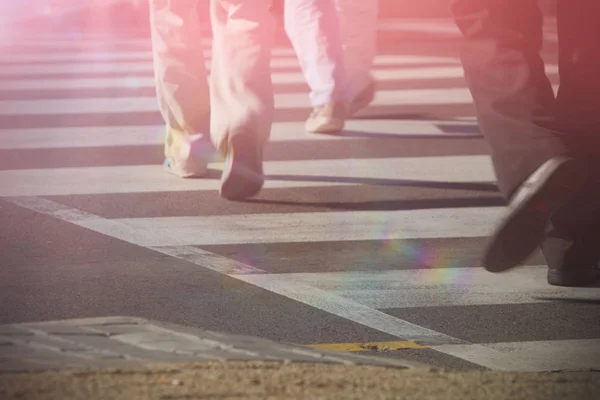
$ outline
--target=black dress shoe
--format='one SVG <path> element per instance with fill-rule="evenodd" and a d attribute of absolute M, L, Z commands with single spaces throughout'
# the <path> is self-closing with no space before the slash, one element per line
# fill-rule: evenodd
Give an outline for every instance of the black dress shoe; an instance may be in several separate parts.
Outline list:
<path fill-rule="evenodd" d="M 496 228 L 482 257 L 482 264 L 485 269 L 491 272 L 499 272 L 507 270 L 521 264 L 527 257 L 533 253 L 543 240 L 551 217 L 563 206 L 575 198 L 585 185 L 586 181 L 586 168 L 574 158 L 558 157 L 549 160 L 539 167 L 516 192 L 509 205 L 507 214 Z"/>
<path fill-rule="evenodd" d="M 553 230 L 541 244 L 541 248 L 549 267 L 547 275 L 547 280 L 550 285 L 557 286 L 582 287 L 590 286 L 600 283 L 600 234 L 598 233 L 584 235 L 575 239 L 572 239 L 565 235 Z"/>
<path fill-rule="evenodd" d="M 576 287 L 584 287 L 595 286 L 600 283 L 600 264 L 591 265 L 567 265 L 562 268 L 548 268 L 547 281 L 551 286 Z"/>

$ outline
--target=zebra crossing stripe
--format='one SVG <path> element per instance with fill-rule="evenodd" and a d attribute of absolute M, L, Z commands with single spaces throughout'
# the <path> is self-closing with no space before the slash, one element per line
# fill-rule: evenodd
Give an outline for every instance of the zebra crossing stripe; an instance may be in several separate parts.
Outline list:
<path fill-rule="evenodd" d="M 382 211 L 345 211 L 310 213 L 227 215 L 222 216 L 133 218 L 118 219 L 120 224 L 148 234 L 139 238 L 136 244 L 146 247 L 183 245 L 196 246 L 271 243 L 304 243 L 340 241 L 451 238 L 485 237 L 491 233 L 490 229 L 499 221 L 505 211 L 504 207 L 480 207 L 476 208 L 460 208 Z M 98 232 L 104 232 L 104 220 L 83 221 L 81 225 Z M 167 234 L 173 240 L 164 242 L 163 234 Z M 161 232 L 161 237 L 155 238 L 151 232 Z"/>
<path fill-rule="evenodd" d="M 76 99 L 60 99 L 12 100 L 0 100 L 0 115 L 54 115 L 92 113 L 106 114 L 113 113 L 158 112 L 157 101 L 155 95 L 145 97 L 92 98 Z M 384 106 L 450 105 L 465 104 L 472 104 L 471 94 L 467 88 L 446 88 L 444 89 L 409 89 L 400 91 L 394 90 L 381 90 L 376 93 L 374 101 L 369 105 L 373 107 Z M 280 93 L 275 95 L 275 108 L 279 110 L 303 108 L 309 109 L 311 107 L 307 93 Z M 136 84 L 136 80 L 132 80 L 132 85 Z"/>
<path fill-rule="evenodd" d="M 81 69 L 92 64 L 125 65 L 134 63 L 143 64 L 152 63 L 152 53 L 148 51 L 139 51 L 117 52 L 72 53 L 53 53 L 45 55 L 41 54 L 16 54 L 9 57 L 0 55 L 0 70 L 7 74 L 19 72 L 19 67 L 32 66 L 30 67 L 45 66 L 52 68 L 56 66 L 64 68 L 68 65 L 78 65 Z M 376 56 L 372 63 L 374 67 L 410 66 L 416 64 L 429 64 L 433 65 L 448 64 L 460 64 L 460 59 L 453 57 L 445 57 L 389 54 Z M 280 68 L 299 67 L 297 56 L 280 56 L 271 58 L 271 67 Z"/>
<path fill-rule="evenodd" d="M 0 129 L 0 149 L 51 149 L 89 147 L 110 147 L 144 145 L 162 145 L 164 141 L 165 127 L 161 125 L 143 126 L 70 127 L 60 128 Z M 272 127 L 269 143 L 300 141 L 331 141 L 356 140 L 372 137 L 381 139 L 382 137 L 399 138 L 404 136 L 443 137 L 467 137 L 480 136 L 472 131 L 476 125 L 469 121 L 443 120 L 433 121 L 411 120 L 348 120 L 345 127 L 345 131 L 335 135 L 306 134 L 303 122 L 275 122 Z M 444 132 L 443 125 L 448 125 L 455 128 L 452 133 Z M 353 135 L 352 132 L 364 132 L 364 135 Z"/>
<path fill-rule="evenodd" d="M 126 75 L 106 81 L 108 87 L 113 87 L 132 79 L 140 79 L 152 77 L 153 67 L 151 63 L 124 63 L 120 64 L 92 64 L 88 66 L 74 65 L 66 67 L 58 66 L 30 66 L 19 68 L 0 68 L 0 76 L 17 74 L 19 79 L 6 79 L 6 88 L 18 86 L 17 82 L 27 80 L 21 77 L 31 75 L 32 85 L 38 80 L 49 80 L 45 78 L 39 79 L 35 75 L 58 74 L 67 77 L 74 74 L 80 79 L 98 79 L 97 74 L 121 74 Z M 372 75 L 377 80 L 403 80 L 426 79 L 446 79 L 463 77 L 463 70 L 461 66 L 454 66 L 450 67 L 420 67 L 416 68 L 372 69 Z M 277 72 L 278 67 L 274 67 L 274 71 L 271 75 L 273 84 L 298 84 L 305 83 L 305 79 L 297 64 L 286 68 L 293 68 L 297 71 L 289 72 Z M 53 80 L 66 80 L 61 77 Z M 208 63 L 207 70 L 211 70 Z"/>
<path fill-rule="evenodd" d="M 580 296 L 595 298 L 600 296 L 597 288 L 575 288 L 550 286 L 546 282 L 547 266 L 537 265 L 529 265 L 501 274 L 491 274 L 475 265 L 456 266 L 444 264 L 443 254 L 435 261 L 435 255 L 421 253 L 414 257 L 432 257 L 431 269 L 421 269 L 374 271 L 300 273 L 270 274 L 271 279 L 277 279 L 277 275 L 284 275 L 302 284 L 328 291 L 376 309 L 399 309 L 427 307 L 464 306 L 538 304 L 570 299 Z M 398 250 L 408 252 L 415 250 L 407 246 Z M 426 253 L 428 249 L 421 249 Z"/>
<path fill-rule="evenodd" d="M 495 177 L 489 156 L 440 156 L 434 157 L 317 160 L 287 161 L 266 161 L 264 167 L 266 177 L 265 188 L 329 187 L 355 185 L 378 185 L 395 186 L 434 183 L 495 182 Z M 38 196 L 110 193 L 136 193 L 162 191 L 219 190 L 219 180 L 212 179 L 175 180 L 168 174 L 163 173 L 158 165 L 136 166 L 84 167 L 74 168 L 55 168 L 12 170 L 0 171 L 0 196 Z M 222 164 L 209 164 L 209 168 L 216 169 L 222 168 Z"/>

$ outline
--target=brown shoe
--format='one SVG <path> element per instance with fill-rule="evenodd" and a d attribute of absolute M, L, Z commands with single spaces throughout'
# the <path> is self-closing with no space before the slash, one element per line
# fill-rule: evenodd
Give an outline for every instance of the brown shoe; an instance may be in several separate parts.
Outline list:
<path fill-rule="evenodd" d="M 345 105 L 340 102 L 334 102 L 315 108 L 305 123 L 305 127 L 306 131 L 314 133 L 335 133 L 341 131 L 344 127 L 347 110 Z"/>

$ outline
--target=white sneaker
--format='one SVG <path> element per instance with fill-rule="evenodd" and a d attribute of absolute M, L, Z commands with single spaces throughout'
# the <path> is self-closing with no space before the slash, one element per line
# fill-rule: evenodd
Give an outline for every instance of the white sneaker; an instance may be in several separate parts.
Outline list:
<path fill-rule="evenodd" d="M 211 156 L 214 151 L 209 141 L 201 134 L 175 136 L 167 136 L 167 143 L 165 147 L 165 159 L 163 166 L 167 171 L 181 178 L 197 178 L 205 176 L 208 173 L 207 164 Z M 176 140 L 175 144 L 169 140 Z"/>

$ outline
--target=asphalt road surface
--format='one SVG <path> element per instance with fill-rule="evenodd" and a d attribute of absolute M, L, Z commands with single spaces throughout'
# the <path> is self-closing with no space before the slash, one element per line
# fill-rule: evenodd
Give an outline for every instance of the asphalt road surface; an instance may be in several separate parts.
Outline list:
<path fill-rule="evenodd" d="M 335 137 L 305 134 L 302 124 L 309 112 L 307 89 L 292 51 L 282 37 L 273 53 L 273 75 L 276 91 L 276 121 L 265 154 L 266 187 L 259 196 L 247 202 L 225 202 L 217 194 L 220 163 L 215 161 L 208 179 L 179 180 L 161 169 L 163 129 L 154 94 L 150 45 L 145 28 L 104 28 L 97 19 L 93 31 L 82 24 L 50 23 L 31 26 L 1 43 L 0 74 L 0 323 L 121 315 L 136 316 L 213 330 L 349 351 L 373 341 L 382 355 L 412 359 L 442 367 L 535 370 L 600 369 L 600 289 L 554 288 L 546 284 L 544 260 L 537 253 L 524 266 L 499 276 L 483 271 L 477 261 L 486 236 L 503 211 L 504 202 L 495 184 L 486 144 L 480 136 L 458 58 L 458 34 L 450 20 L 381 20 L 379 51 L 374 70 L 380 89 L 373 104 L 348 123 L 344 133 Z M 549 20 L 545 50 L 551 80 L 558 84 L 555 31 Z"/>

